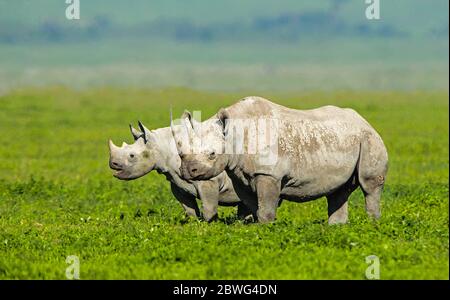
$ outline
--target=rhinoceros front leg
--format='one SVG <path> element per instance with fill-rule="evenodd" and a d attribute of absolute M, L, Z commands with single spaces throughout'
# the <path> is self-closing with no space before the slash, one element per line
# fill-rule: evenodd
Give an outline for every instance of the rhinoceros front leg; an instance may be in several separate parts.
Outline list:
<path fill-rule="evenodd" d="M 212 180 L 206 180 L 204 181 L 197 181 L 196 184 L 197 190 L 199 194 L 199 198 L 201 199 L 202 203 L 203 217 L 205 221 L 210 222 L 216 220 L 218 217 L 219 190 L 219 184 Z"/>
<path fill-rule="evenodd" d="M 174 184 L 171 184 L 171 188 L 172 192 L 175 197 L 181 204 L 187 216 L 192 217 L 197 217 L 197 218 L 201 216 L 200 211 L 197 204 L 196 199 L 194 196 L 182 190 Z"/>
<path fill-rule="evenodd" d="M 257 217 L 259 222 L 264 223 L 268 223 L 274 221 L 276 217 L 276 209 L 277 209 L 280 196 L 280 192 L 281 182 L 272 177 L 265 175 L 259 175 L 254 179 L 256 180 L 255 184 L 258 203 Z"/>

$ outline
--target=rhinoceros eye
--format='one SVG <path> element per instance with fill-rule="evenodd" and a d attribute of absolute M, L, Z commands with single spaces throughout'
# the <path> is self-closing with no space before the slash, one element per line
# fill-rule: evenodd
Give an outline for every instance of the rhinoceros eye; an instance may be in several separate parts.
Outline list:
<path fill-rule="evenodd" d="M 216 156 L 215 152 L 214 151 L 210 153 L 208 157 L 210 160 L 214 160 Z"/>

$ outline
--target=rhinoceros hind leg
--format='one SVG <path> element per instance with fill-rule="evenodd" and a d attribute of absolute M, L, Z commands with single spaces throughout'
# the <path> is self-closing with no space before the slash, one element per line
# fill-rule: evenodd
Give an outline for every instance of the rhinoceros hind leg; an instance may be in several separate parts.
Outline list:
<path fill-rule="evenodd" d="M 379 136 L 373 134 L 366 136 L 366 140 L 361 144 L 361 148 L 358 169 L 358 177 L 361 188 L 363 190 L 365 197 L 366 211 L 368 215 L 376 219 L 380 218 L 380 203 L 381 195 L 385 181 L 388 168 L 388 158 L 386 149 Z"/>
<path fill-rule="evenodd" d="M 348 222 L 348 199 L 350 195 L 358 186 L 350 181 L 349 182 L 331 194 L 327 196 L 328 208 L 328 225 L 340 224 L 344 224 Z"/>
<path fill-rule="evenodd" d="M 374 187 L 367 190 L 363 188 L 363 190 L 365 197 L 365 201 L 366 211 L 369 216 L 375 219 L 379 219 L 381 215 L 380 209 L 380 205 L 381 195 L 383 187 L 384 186 L 380 185 L 375 187 Z"/>

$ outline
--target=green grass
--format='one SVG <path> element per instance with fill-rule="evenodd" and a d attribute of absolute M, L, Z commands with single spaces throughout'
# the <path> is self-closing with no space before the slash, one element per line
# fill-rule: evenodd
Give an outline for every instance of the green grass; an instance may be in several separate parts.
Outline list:
<path fill-rule="evenodd" d="M 65 279 L 66 259 L 68 255 L 80 256 L 80 279 L 364 279 L 367 266 L 365 259 L 367 255 L 378 255 L 381 265 L 381 279 L 449 279 L 448 181 L 449 177 L 448 144 L 448 92 L 333 92 L 262 95 L 279 103 L 295 108 L 312 108 L 326 103 L 355 108 L 378 130 L 384 139 L 390 155 L 390 169 L 382 202 L 382 219 L 378 222 L 369 221 L 364 211 L 364 201 L 360 191 L 355 192 L 350 199 L 350 225 L 329 227 L 326 223 L 327 213 L 325 199 L 302 204 L 284 202 L 278 211 L 278 220 L 271 225 L 244 224 L 234 219 L 235 208 L 220 208 L 220 221 L 211 224 L 183 218 L 181 207 L 170 193 L 168 184 L 161 175 L 152 173 L 141 179 L 129 182 L 122 182 L 112 177 L 108 165 L 107 139 L 111 137 L 116 143 L 131 140 L 127 125 L 140 119 L 150 128 L 167 126 L 170 104 L 178 115 L 185 108 L 201 110 L 205 119 L 219 108 L 251 93 L 239 94 L 211 93 L 180 89 L 151 90 L 106 88 L 77 91 L 55 88 L 17 90 L 0 97 L 0 279 Z"/>

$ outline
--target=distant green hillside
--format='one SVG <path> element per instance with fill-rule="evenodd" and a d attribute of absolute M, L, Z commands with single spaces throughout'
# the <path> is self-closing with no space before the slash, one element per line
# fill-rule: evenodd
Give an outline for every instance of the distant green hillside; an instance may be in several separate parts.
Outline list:
<path fill-rule="evenodd" d="M 241 0 L 210 1 L 206 0 L 161 0 L 157 1 L 139 0 L 81 0 L 83 18 L 91 18 L 97 15 L 105 15 L 109 16 L 120 24 L 136 24 L 155 19 L 160 17 L 185 19 L 194 21 L 198 24 L 206 24 L 214 22 L 227 22 L 247 19 L 251 17 L 272 16 L 290 12 L 302 12 L 316 10 L 327 10 L 338 7 L 338 15 L 349 19 L 349 21 L 357 22 L 364 19 L 364 10 L 366 5 L 363 0 Z M 381 0 L 382 18 L 395 25 L 399 26 L 412 32 L 448 23 L 448 0 Z M 0 21 L 37 25 L 42 20 L 53 19 L 61 21 L 64 17 L 64 10 L 66 5 L 64 0 L 40 0 L 36 1 L 24 0 L 0 0 Z"/>
<path fill-rule="evenodd" d="M 448 0 L 381 0 L 381 20 L 370 21 L 365 18 L 365 0 L 154 0 L 81 0 L 81 21 L 69 21 L 65 18 L 66 0 L 0 0 L 0 91 L 23 85 L 42 85 L 61 84 L 79 87 L 95 85 L 186 86 L 202 89 L 255 90 L 352 89 L 448 89 Z"/>

